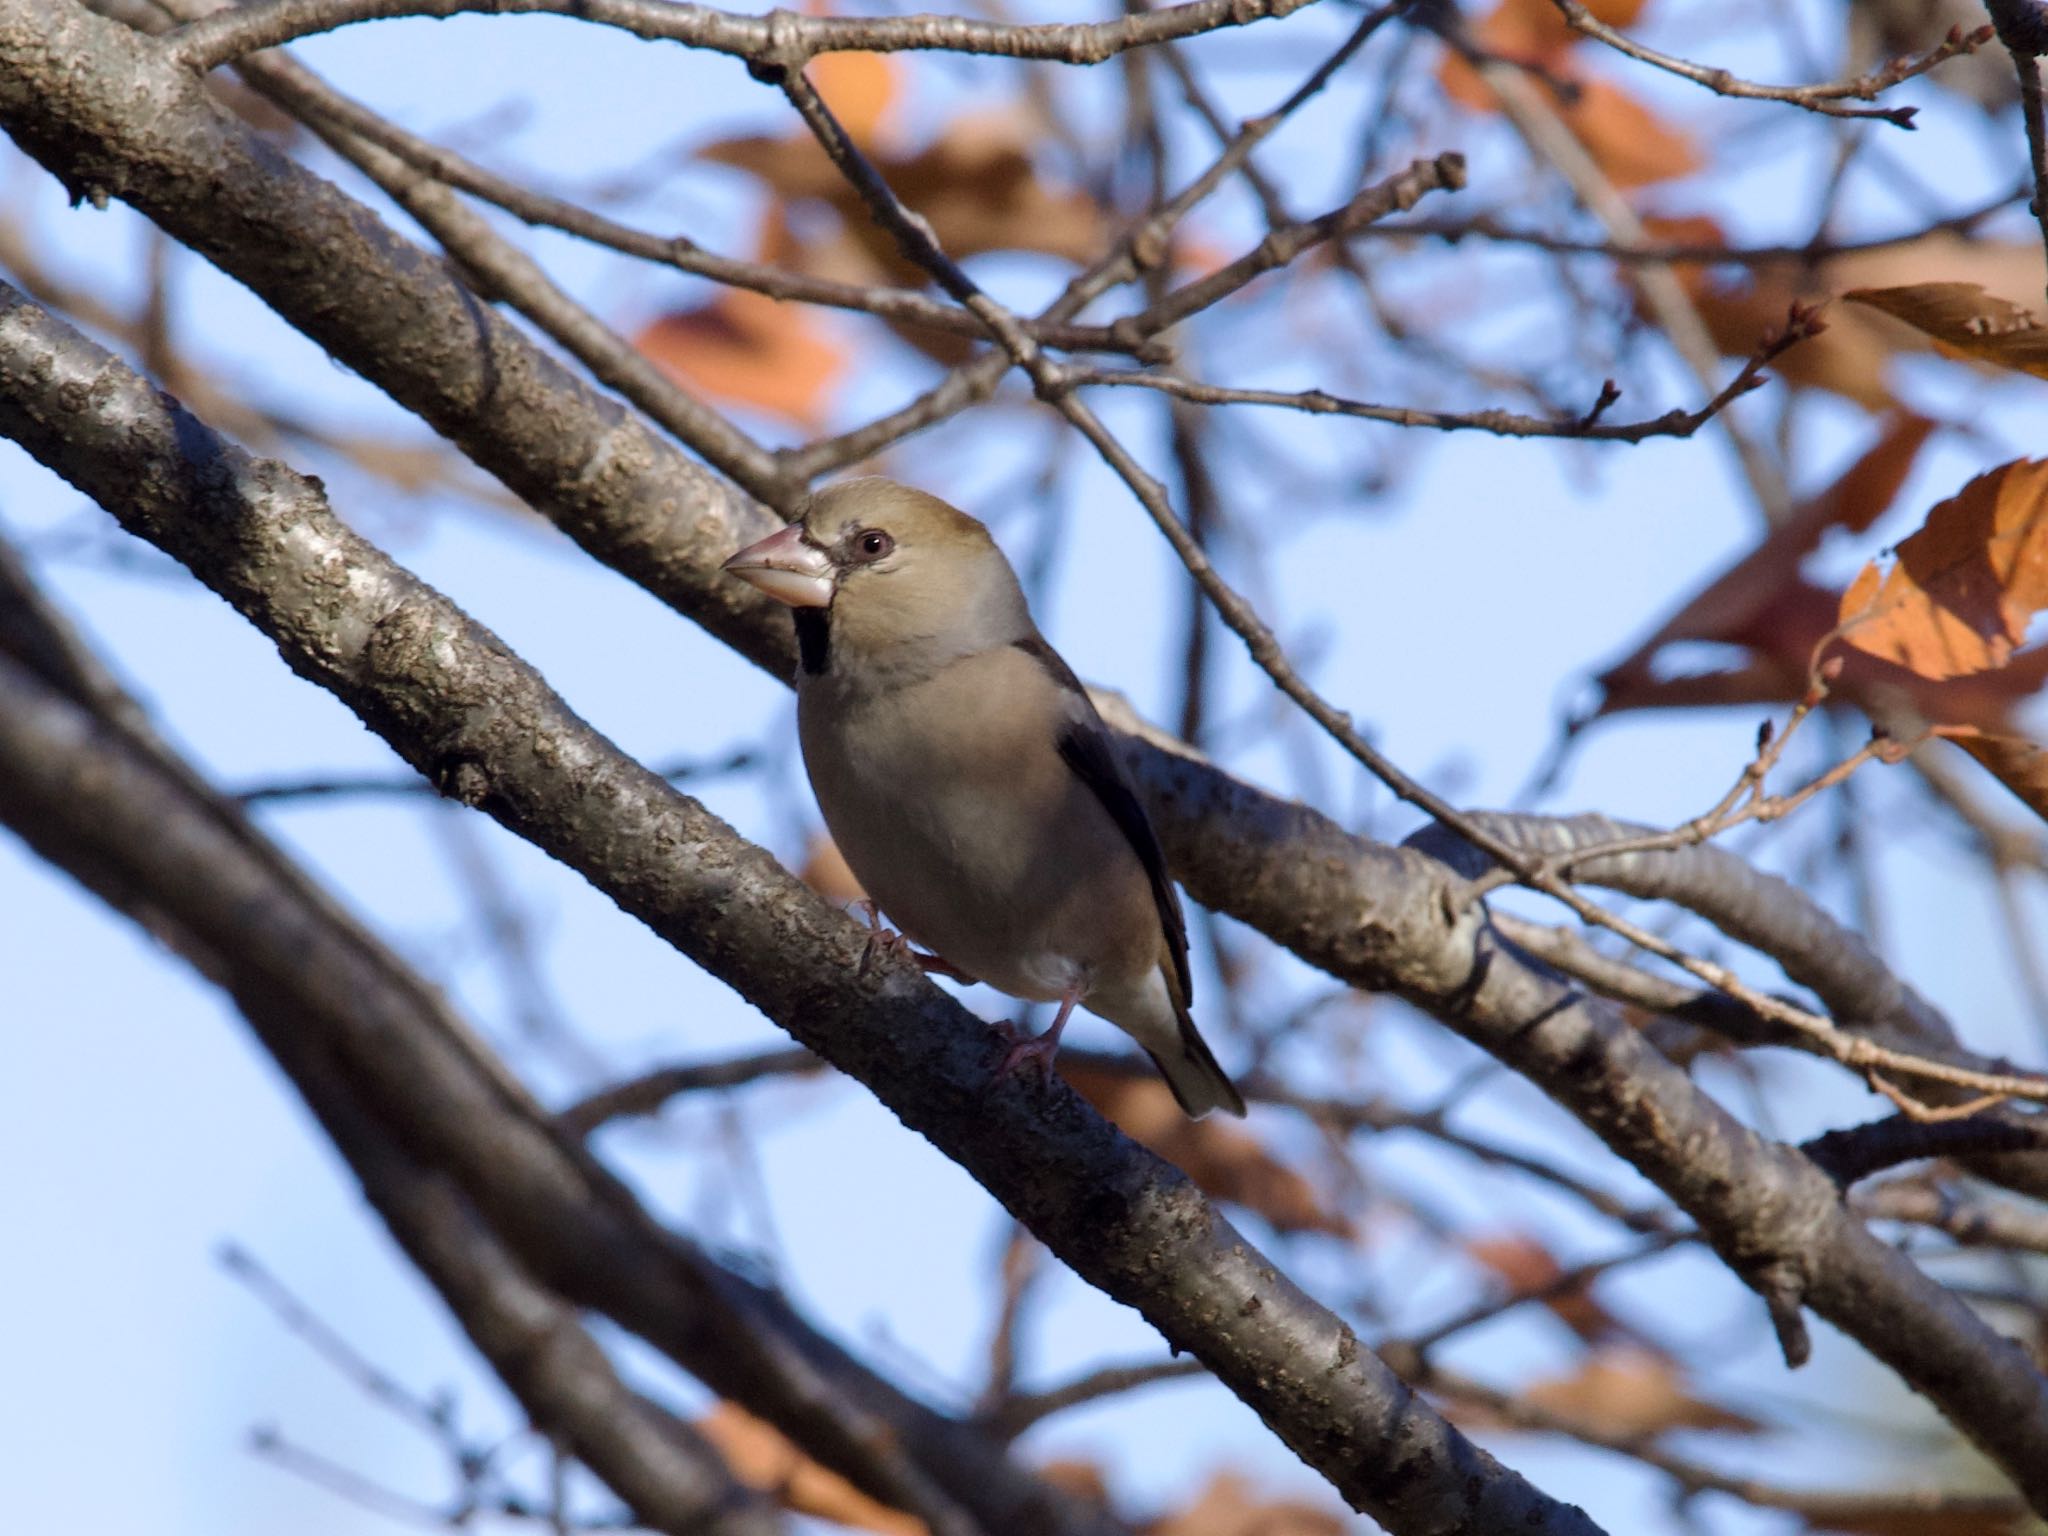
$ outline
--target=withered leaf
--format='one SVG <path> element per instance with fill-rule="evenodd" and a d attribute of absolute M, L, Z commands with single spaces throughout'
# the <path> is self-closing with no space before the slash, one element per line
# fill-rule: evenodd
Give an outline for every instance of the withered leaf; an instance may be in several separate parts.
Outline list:
<path fill-rule="evenodd" d="M 1140 1536 L 1343 1536 L 1349 1525 L 1341 1515 L 1314 1503 L 1291 1499 L 1261 1500 L 1244 1480 L 1229 1472 L 1215 1474 L 1189 1506 L 1140 1527 Z"/>
<path fill-rule="evenodd" d="M 1969 727 L 1945 728 L 1941 733 L 1975 758 L 2042 819 L 2048 820 L 2048 748 L 2021 737 L 1987 732 Z"/>
<path fill-rule="evenodd" d="M 1790 303 L 1824 301 L 1847 290 L 1886 290 L 1915 285 L 1976 285 L 1994 293 L 2027 294 L 2040 292 L 2044 279 L 2042 244 L 1968 239 L 1942 231 L 1896 245 L 1853 251 L 1815 261 L 1797 257 L 1746 264 L 1743 277 L 1731 280 L 1703 262 L 1679 262 L 1674 269 L 1719 350 L 1728 357 L 1748 357 L 1766 331 L 1782 325 Z M 1890 358 L 1900 352 L 1939 349 L 1934 338 L 1870 304 L 1831 305 L 1825 331 L 1782 355 L 1771 365 L 1774 373 L 1792 385 L 1824 389 L 1872 410 L 1888 409 L 1897 402 L 1887 379 Z M 1697 215 L 1645 219 L 1646 230 L 1660 243 L 1704 246 L 1726 244 L 1713 221 Z"/>
<path fill-rule="evenodd" d="M 1640 187 L 1685 176 L 1703 163 L 1692 140 L 1618 85 L 1577 69 L 1574 48 L 1583 36 L 1571 28 L 1552 0 L 1502 0 L 1471 29 L 1474 42 L 1489 54 L 1529 69 L 1535 77 L 1563 82 L 1567 89 L 1548 93 L 1549 102 L 1611 182 L 1622 188 Z M 1438 78 L 1450 99 L 1473 111 L 1498 110 L 1493 91 L 1464 59 L 1448 50 L 1439 65 Z M 1631 24 L 1642 10 L 1639 0 L 1605 0 L 1587 5 L 1594 17 L 1616 27 Z"/>
<path fill-rule="evenodd" d="M 740 1483 L 769 1495 L 789 1510 L 877 1536 L 928 1536 L 924 1521 L 879 1503 L 832 1471 L 815 1462 L 774 1427 L 730 1402 L 721 1401 L 694 1425 L 720 1453 Z"/>
<path fill-rule="evenodd" d="M 1058 1066 L 1071 1085 L 1124 1132 L 1181 1168 L 1205 1192 L 1257 1212 L 1281 1231 L 1319 1231 L 1348 1238 L 1354 1229 L 1345 1216 L 1329 1207 L 1306 1178 L 1280 1161 L 1248 1131 L 1214 1117 L 1193 1122 L 1180 1110 L 1164 1081 L 1098 1069 L 1062 1059 Z"/>
<path fill-rule="evenodd" d="M 2048 377 L 2048 331 L 2029 309 L 1989 293 L 1977 283 L 1946 281 L 1885 288 L 1858 288 L 1843 294 L 1844 299 L 1888 314 L 1929 336 L 1943 353 Z"/>
<path fill-rule="evenodd" d="M 834 841 L 820 832 L 813 835 L 807 845 L 803 863 L 797 872 L 800 879 L 825 900 L 844 907 L 865 898 L 865 891 Z"/>
<path fill-rule="evenodd" d="M 1898 546 L 1896 561 L 1888 572 L 1873 563 L 1865 567 L 1842 597 L 1838 618 L 1843 641 L 1936 681 L 2001 666 L 2024 638 L 2032 616 L 2048 605 L 2048 461 L 2018 460 L 1982 474 L 1930 512 L 1922 527 Z"/>
<path fill-rule="evenodd" d="M 749 290 L 728 288 L 704 306 L 663 315 L 642 328 L 632 339 L 635 347 L 686 386 L 724 402 L 755 407 L 812 429 L 822 425 L 833 390 L 849 363 L 841 348 L 824 334 L 812 312 Z"/>
<path fill-rule="evenodd" d="M 1501 1278 L 1514 1293 L 1534 1293 L 1557 1282 L 1565 1271 L 1547 1247 L 1534 1237 L 1519 1232 L 1468 1240 L 1463 1246 L 1472 1257 Z M 1545 1298 L 1543 1305 L 1584 1341 L 1594 1345 L 1610 1339 L 1634 1337 L 1632 1332 L 1594 1299 L 1588 1287 L 1582 1283 Z"/>
<path fill-rule="evenodd" d="M 1530 1403 L 1612 1437 L 1650 1435 L 1678 1429 L 1708 1430 L 1747 1434 L 1757 1433 L 1763 1427 L 1753 1418 L 1705 1401 L 1688 1391 L 1677 1363 L 1665 1356 L 1634 1345 L 1617 1345 L 1590 1354 L 1579 1369 L 1569 1375 L 1533 1384 L 1521 1394 Z"/>

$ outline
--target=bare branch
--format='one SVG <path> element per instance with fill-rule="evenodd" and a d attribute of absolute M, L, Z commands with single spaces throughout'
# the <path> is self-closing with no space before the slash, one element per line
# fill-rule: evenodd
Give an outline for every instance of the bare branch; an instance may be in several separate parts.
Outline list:
<path fill-rule="evenodd" d="M 1992 28 L 1982 27 L 1968 31 L 1954 26 L 1939 44 L 1914 57 L 1898 59 L 1847 81 L 1796 86 L 1767 85 L 1743 80 L 1725 69 L 1703 65 L 1644 46 L 1596 17 L 1580 0 L 1552 0 L 1573 30 L 1593 38 L 1624 55 L 1693 82 L 1723 96 L 1788 103 L 1816 113 L 1841 118 L 1883 120 L 1901 128 L 1912 129 L 1916 108 L 1856 108 L 1840 106 L 1842 99 L 1871 100 L 1900 83 L 1918 77 L 1950 59 L 1971 53 L 1991 40 Z"/>
<path fill-rule="evenodd" d="M 1063 383 L 1079 387 L 1138 387 L 1204 405 L 1252 404 L 1283 407 L 1313 414 L 1335 414 L 1411 427 L 1445 430 L 1475 429 L 1506 437 L 1538 437 L 1635 443 L 1656 437 L 1689 438 L 1733 401 L 1762 385 L 1767 364 L 1814 331 L 1819 322 L 1796 310 L 1791 324 L 1770 338 L 1712 398 L 1695 410 L 1675 409 L 1635 423 L 1606 423 L 1599 418 L 1618 393 L 1606 394 L 1581 417 L 1555 421 L 1497 409 L 1458 412 L 1378 405 L 1336 397 L 1320 389 L 1294 392 L 1215 386 L 1171 374 L 1065 366 L 1058 375 Z"/>
<path fill-rule="evenodd" d="M 224 11 L 179 29 L 171 38 L 180 64 L 204 73 L 253 52 L 347 25 L 397 17 L 552 14 L 622 29 L 644 39 L 672 41 L 783 69 L 798 69 L 810 58 L 828 52 L 932 50 L 1079 64 L 1098 64 L 1125 50 L 1289 15 L 1315 0 L 1196 0 L 1103 23 L 1005 24 L 935 14 L 871 19 L 809 16 L 781 10 L 765 17 L 734 14 L 679 0 L 263 0 L 237 10 Z"/>
<path fill-rule="evenodd" d="M 1920 1120 L 1904 1114 L 1887 1119 L 1825 1133 L 1803 1144 L 1801 1149 L 1844 1189 L 1870 1175 L 1906 1162 L 1938 1157 L 2048 1148 L 2048 1120 L 2018 1121 L 1981 1115 L 1935 1121 Z"/>
<path fill-rule="evenodd" d="M 751 1056 L 657 1070 L 594 1093 L 560 1111 L 556 1119 L 566 1133 L 585 1138 L 612 1120 L 658 1115 L 675 1096 L 698 1091 L 715 1091 L 744 1086 L 767 1078 L 812 1075 L 825 1069 L 827 1064 L 807 1048 L 771 1050 Z"/>

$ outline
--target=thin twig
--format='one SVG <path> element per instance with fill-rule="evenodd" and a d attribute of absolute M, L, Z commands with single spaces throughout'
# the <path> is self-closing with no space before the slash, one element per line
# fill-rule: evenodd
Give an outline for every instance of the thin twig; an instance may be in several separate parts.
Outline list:
<path fill-rule="evenodd" d="M 1796 306 L 1786 328 L 1765 338 L 1762 345 L 1712 398 L 1695 410 L 1675 409 L 1638 422 L 1608 424 L 1598 418 L 1617 395 L 1611 388 L 1583 415 L 1561 420 L 1524 415 L 1499 409 L 1459 412 L 1374 404 L 1338 397 L 1319 389 L 1293 392 L 1216 386 L 1171 374 L 1072 366 L 1063 369 L 1062 378 L 1075 387 L 1131 387 L 1148 389 L 1202 405 L 1253 404 L 1447 431 L 1469 429 L 1510 437 L 1541 437 L 1634 443 L 1657 437 L 1689 438 L 1733 401 L 1765 383 L 1765 369 L 1777 356 L 1822 328 L 1811 312 Z"/>
<path fill-rule="evenodd" d="M 1952 58 L 1973 52 L 1991 40 L 1993 28 L 1981 27 L 1966 32 L 1960 26 L 1952 27 L 1942 42 L 1921 54 L 1897 59 L 1850 80 L 1800 86 L 1765 85 L 1741 79 L 1725 69 L 1700 64 L 1647 47 L 1596 18 L 1580 0 L 1552 0 L 1572 28 L 1629 57 L 1698 84 L 1722 96 L 1788 103 L 1812 112 L 1841 118 L 1881 120 L 1911 130 L 1917 108 L 1856 108 L 1839 105 L 1843 99 L 1872 100 L 1886 90 L 1925 73 Z"/>
<path fill-rule="evenodd" d="M 598 1091 L 559 1111 L 555 1122 L 564 1133 L 581 1140 L 614 1119 L 651 1117 L 661 1112 L 672 1098 L 686 1093 L 724 1090 L 748 1085 L 768 1078 L 812 1075 L 826 1070 L 826 1063 L 807 1049 L 799 1047 L 771 1050 L 744 1057 L 658 1069 Z"/>
<path fill-rule="evenodd" d="M 1825 239 L 1823 230 L 1804 243 L 1736 247 L 1696 242 L 1628 242 L 1615 239 L 1592 240 L 1506 226 L 1486 214 L 1464 221 L 1420 218 L 1383 222 L 1359 233 L 1360 237 L 1381 240 L 1428 236 L 1454 245 L 1469 239 L 1528 247 L 1558 254 L 1600 257 L 1624 266 L 1682 264 L 1756 267 L 1783 264 L 1814 266 L 1835 258 L 1914 245 L 1938 234 L 1969 234 L 2031 192 L 2030 183 L 2000 193 L 1964 211 L 1895 234 L 1840 241 Z"/>

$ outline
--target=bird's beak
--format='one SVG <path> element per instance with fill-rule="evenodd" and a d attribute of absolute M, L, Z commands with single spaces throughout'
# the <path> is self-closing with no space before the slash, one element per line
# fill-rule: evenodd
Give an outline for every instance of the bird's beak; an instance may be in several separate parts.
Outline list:
<path fill-rule="evenodd" d="M 724 563 L 722 569 L 753 585 L 771 598 L 795 608 L 822 608 L 831 605 L 834 592 L 834 567 L 825 552 L 804 541 L 802 526 L 793 524 L 737 552 Z"/>

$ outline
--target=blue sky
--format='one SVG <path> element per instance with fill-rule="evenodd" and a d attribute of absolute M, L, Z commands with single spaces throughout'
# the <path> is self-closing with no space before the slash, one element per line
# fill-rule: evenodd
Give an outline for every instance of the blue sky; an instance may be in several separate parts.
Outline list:
<path fill-rule="evenodd" d="M 11 1068 L 0 1080 L 0 1209 L 19 1258 L 3 1272 L 0 1428 L 22 1529 L 367 1532 L 400 1527 L 250 1453 L 258 1424 L 420 1499 L 446 1494 L 441 1454 L 341 1380 L 220 1269 L 221 1243 L 247 1247 L 351 1343 L 423 1394 L 452 1386 L 479 1440 L 517 1425 L 429 1291 L 405 1267 L 279 1076 L 209 986 L 11 841 L 0 842 L 0 964 L 8 979 Z M 1526 784 L 1575 688 L 1754 537 L 1756 522 L 1719 440 L 1593 452 L 1460 434 L 1417 451 L 1390 497 L 1304 506 L 1271 455 L 1315 461 L 1382 427 L 1265 417 L 1232 458 L 1227 494 L 1265 556 L 1259 587 L 1320 686 L 1371 725 L 1383 749 L 1469 805 L 1504 804 Z M 779 1278 L 810 1314 L 916 1388 L 961 1403 L 978 1387 L 1003 1218 L 975 1185 L 851 1084 L 834 1078 L 770 1086 L 605 1140 L 654 1206 Z M 459 1001 L 555 1101 L 647 1063 L 716 1057 L 777 1042 L 767 1022 L 563 871 L 481 820 L 416 798 L 298 803 L 264 810 L 263 824 Z M 700 786 L 710 807 L 793 859 L 812 813 L 793 757 L 789 694 L 536 523 L 434 497 L 404 503 L 355 472 L 301 461 L 326 473 L 342 512 L 529 657 L 584 716 L 649 762 L 766 744 L 772 772 Z M 780 122 L 736 64 L 543 18 L 363 26 L 308 44 L 305 60 L 400 121 L 561 187 L 640 163 L 654 145 Z M 398 765 L 339 704 L 288 674 L 264 639 L 11 448 L 0 444 L 0 524 L 176 741 L 225 786 Z M 1066 513 L 1040 621 L 1078 670 L 1162 717 L 1172 709 L 1181 594 L 1170 555 L 1107 472 L 1072 452 L 1061 475 Z M 1921 1423 L 1894 1383 L 1824 1331 L 1816 1364 L 1788 1377 L 1747 1294 L 1697 1256 L 1671 1255 L 1602 1292 L 1677 1343 L 1714 1353 L 1707 1385 L 1745 1402 L 1853 1401 L 1857 1408 L 1750 1452 L 1781 1470 L 1788 1444 L 1844 1479 L 1897 1473 L 1900 1451 L 1859 1468 L 1847 1448 L 1862 1420 Z M 1997 945 L 1989 898 L 1897 777 L 1878 775 L 1865 796 L 1878 831 L 1888 953 L 1986 1049 L 2039 1061 L 2042 1039 Z M 1024 1441 L 1025 1455 L 1101 1458 L 1133 1510 L 1181 1500 L 1218 1465 L 1279 1491 L 1320 1486 L 1219 1388 L 1179 1384 L 1063 1418 Z M 1621 722 L 1591 734 L 1546 806 L 1673 822 L 1712 803 L 1751 750 L 1753 712 Z M 221 376 L 365 430 L 406 430 L 397 412 L 227 280 L 188 259 L 177 268 L 178 332 Z M 1274 728 L 1274 699 L 1228 641 L 1219 714 L 1234 767 L 1392 836 L 1413 824 L 1327 748 Z M 1334 1299 L 1369 1291 L 1396 1328 L 1425 1326 L 1471 1299 L 1470 1283 L 1376 1204 L 1357 1245 L 1309 1238 L 1296 1251 L 1300 1278 Z M 1575 1211 L 1409 1139 L 1383 1138 L 1366 1157 L 1367 1180 L 1484 1227 L 1531 1227 L 1570 1259 L 1613 1251 Z M 934 433 L 888 466 L 988 516 L 1020 557 L 1047 532 L 1035 509 L 992 501 L 1050 440 L 1044 422 L 1011 407 L 1009 428 Z M 519 1035 L 520 1004 L 482 946 L 458 859 L 492 868 L 533 926 L 547 994 L 602 1059 L 595 1073 Z M 14 161 L 0 197 L 66 272 L 134 294 L 145 236 L 126 211 L 69 210 L 48 177 Z M 1387 1005 L 1360 1011 L 1340 1077 L 1424 1105 L 1477 1060 L 1441 1030 Z M 1029 1342 L 1027 1383 L 1160 1351 L 1137 1318 L 1062 1274 Z M 1620 1532 L 1678 1531 L 1655 1480 L 1593 1454 L 1503 1439 L 1505 1457 Z M 1346 18 L 1315 14 L 1196 52 L 1239 112 L 1270 105 Z M 1320 382 L 1314 316 L 1266 304 L 1204 336 L 1212 376 L 1254 366 L 1296 387 Z M 1460 1124 L 1554 1156 L 1619 1190 L 1637 1182 L 1523 1085 L 1492 1084 Z M 544 237 L 550 269 L 622 324 L 686 299 L 688 283 Z M 1822 141 L 1810 135 L 1714 194 L 1745 232 L 1797 232 Z M 1877 1113 L 1875 1101 L 1815 1065 L 1769 1062 L 1774 1130 L 1793 1137 Z M 1568 1341 L 1539 1315 L 1484 1329 L 1447 1359 L 1502 1383 L 1570 1366 Z M 1909 518 L 2000 454 L 1952 433 L 1927 452 L 1894 517 L 1858 546 L 1823 552 L 1838 574 L 1910 528 Z M 749 194 L 729 173 L 695 173 L 647 209 L 731 250 L 746 242 Z M 1945 184 L 1960 204 L 2002 181 L 1970 116 L 1921 91 L 1933 119 L 1902 155 L 1967 166 Z M 1265 157 L 1308 210 L 1344 165 L 1318 148 L 1357 102 L 1337 92 Z M 2023 441 L 2031 404 L 1931 367 L 1908 387 L 1994 437 Z M 1870 433 L 1847 409 L 1820 403 L 1803 416 L 1793 477 L 1822 485 Z M 998 65 L 923 66 L 909 108 L 914 132 L 1009 79 Z M 867 356 L 840 409 L 855 420 L 915 387 L 920 364 Z M 1241 931 L 1263 1010 L 1315 992 L 1314 977 Z M 1101 407 L 1155 466 L 1164 462 L 1155 401 L 1119 396 Z M 990 261 L 985 276 L 1021 306 L 1058 278 L 1040 263 Z M 1755 120 L 1701 95 L 1652 90 L 1681 119 L 1707 129 Z M 1228 249 L 1254 234 L 1243 202 L 1224 198 L 1201 231 Z M 1483 126 L 1467 126 L 1481 196 L 1512 166 Z M 1301 1126 L 1263 1115 L 1253 1123 L 1307 1167 L 1321 1152 Z M 1517 264 L 1479 257 L 1474 292 L 1510 304 Z M 1786 73 L 1776 49 L 1720 34 L 1728 61 Z M 1709 1507 L 1714 1532 L 1779 1532 L 1785 1521 Z M 696 1389 L 632 1350 L 634 1372 L 689 1405 Z M 1095 129 L 1107 80 L 1081 83 L 1076 121 Z M 1872 228 L 1907 222 L 1874 195 L 1851 203 Z M 1483 299 L 1466 322 L 1481 347 L 1523 334 L 1487 334 Z M 1746 1114 L 1746 1091 L 1723 1071 L 1707 1081 Z M 1687 399 L 1674 371 L 1653 365 L 1650 383 Z M 1009 1006 L 983 989 L 967 1001 L 994 1018 Z M 1108 1027 L 1082 1021 L 1076 1039 L 1110 1044 Z"/>

